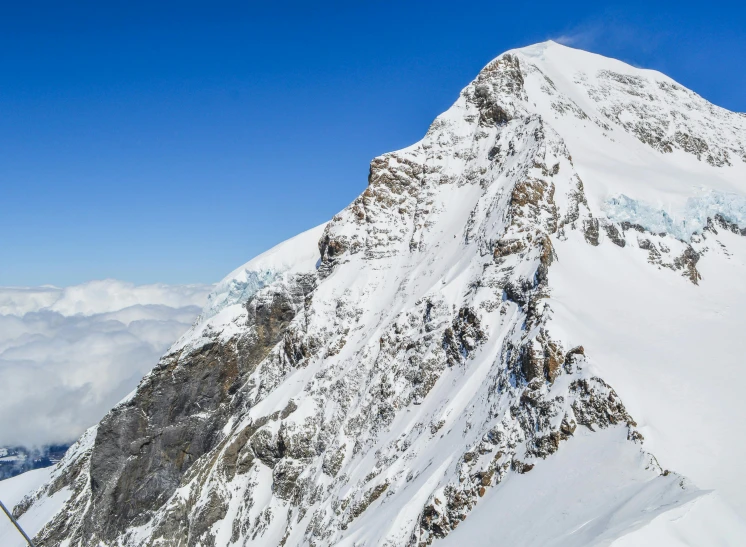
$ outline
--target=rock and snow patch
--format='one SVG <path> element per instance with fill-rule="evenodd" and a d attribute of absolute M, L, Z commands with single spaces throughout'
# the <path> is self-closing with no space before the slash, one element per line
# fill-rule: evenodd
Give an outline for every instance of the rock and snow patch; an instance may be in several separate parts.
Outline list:
<path fill-rule="evenodd" d="M 242 315 L 244 306 L 257 292 L 282 278 L 295 274 L 314 271 L 318 264 L 319 254 L 317 245 L 326 225 L 322 224 L 306 231 L 266 251 L 235 270 L 218 283 L 208 296 L 206 304 L 192 329 L 173 345 L 170 352 L 198 346 L 218 333 L 223 333 L 223 339 L 229 339 L 235 331 L 225 332 L 233 325 L 240 329 L 236 324 Z"/>
<path fill-rule="evenodd" d="M 537 461 L 529 474 L 509 476 L 500 486 L 487 493 L 465 521 L 440 544 L 446 547 L 465 545 L 506 545 L 528 547 L 581 547 L 612 544 L 615 539 L 650 524 L 658 516 L 689 504 L 708 493 L 689 486 L 681 476 L 672 473 L 662 476 L 645 454 L 626 440 L 626 431 L 615 426 L 595 433 L 581 429 L 551 458 Z M 518 525 L 530 521 L 530 526 Z"/>

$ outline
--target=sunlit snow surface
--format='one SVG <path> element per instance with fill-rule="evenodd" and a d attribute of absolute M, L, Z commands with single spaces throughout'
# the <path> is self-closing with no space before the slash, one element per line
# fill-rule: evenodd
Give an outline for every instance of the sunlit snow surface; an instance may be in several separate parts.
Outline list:
<path fill-rule="evenodd" d="M 661 476 L 640 465 L 643 455 L 625 440 L 624 432 L 617 427 L 594 433 L 583 431 L 568 441 L 561 451 L 544 461 L 539 461 L 530 474 L 510 476 L 499 488 L 492 489 L 459 527 L 439 544 L 445 547 L 479 546 L 552 547 L 605 546 L 626 547 L 655 547 L 731 545 L 734 538 L 746 536 L 746 526 L 711 492 L 693 489 L 685 490 L 680 487 L 681 478 L 673 475 Z M 521 526 L 515 524 L 527 522 L 532 524 Z"/>
<path fill-rule="evenodd" d="M 724 230 L 708 235 L 710 243 L 696 265 L 702 277 L 698 286 L 666 269 L 648 263 L 648 252 L 638 248 L 637 237 L 649 237 L 628 231 L 628 246 L 623 249 L 602 238 L 598 248 L 585 243 L 581 232 L 569 232 L 567 240 L 554 242 L 557 261 L 550 270 L 552 330 L 564 334 L 570 344 L 582 344 L 600 367 L 601 376 L 613 385 L 640 426 L 648 448 L 664 467 L 684 474 L 702 489 L 715 489 L 743 520 L 746 515 L 746 468 L 736 462 L 746 450 L 746 435 L 733 433 L 733 417 L 746 415 L 740 388 L 746 382 L 744 322 L 746 303 L 746 238 Z M 632 129 L 611 122 L 604 113 L 641 122 L 664 120 L 671 135 L 677 125 L 716 144 L 745 147 L 746 143 L 746 119 L 711 104 L 660 72 L 632 67 L 619 61 L 546 42 L 520 50 L 541 72 L 528 77 L 525 83 L 531 102 L 566 142 L 594 215 L 638 224 L 655 233 L 666 233 L 685 241 L 701 231 L 710 215 L 720 214 L 727 220 L 746 228 L 746 156 L 730 155 L 731 165 L 716 167 L 678 148 L 665 153 L 639 140 Z M 588 118 L 558 113 L 553 105 L 570 102 L 581 108 Z M 599 76 L 611 73 L 632 78 L 633 85 L 623 85 Z M 547 93 L 545 76 L 553 81 L 557 89 Z"/>
<path fill-rule="evenodd" d="M 0 482 L 0 500 L 10 510 L 27 495 L 49 481 L 53 468 L 46 468 L 33 470 Z M 4 547 L 27 547 L 26 543 L 4 513 L 0 513 L 0 544 Z M 52 510 L 48 512 L 37 513 L 40 518 L 31 519 L 27 518 L 22 519 L 21 525 L 28 534 L 34 535 L 52 515 L 61 508 L 61 503 L 53 503 L 49 506 Z"/>

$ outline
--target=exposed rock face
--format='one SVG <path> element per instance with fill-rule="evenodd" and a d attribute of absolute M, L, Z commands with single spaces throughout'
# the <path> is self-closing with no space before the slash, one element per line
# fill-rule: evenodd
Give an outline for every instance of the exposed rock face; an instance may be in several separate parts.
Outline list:
<path fill-rule="evenodd" d="M 220 433 L 228 418 L 228 409 L 220 409 L 228 400 L 229 391 L 238 387 L 240 365 L 238 352 L 229 346 L 213 345 L 181 362 L 176 358 L 164 359 L 139 388 L 135 397 L 127 403 L 116 408 L 101 422 L 92 454 L 90 474 L 94 510 L 90 516 L 92 522 L 105 521 L 109 524 L 103 532 L 111 535 L 102 539 L 111 540 L 126 529 L 135 518 L 163 503 L 173 492 L 192 463 L 215 446 L 221 439 Z"/>
<path fill-rule="evenodd" d="M 699 98 L 695 93 L 673 82 L 667 81 L 652 81 L 643 77 L 624 74 L 606 69 L 599 74 L 598 84 L 589 86 L 589 96 L 603 105 L 600 110 L 606 118 L 628 131 L 642 142 L 664 153 L 670 153 L 677 148 L 711 165 L 720 167 L 731 164 L 732 157 L 744 157 L 744 142 L 737 137 L 743 129 L 740 120 L 729 112 L 710 105 L 707 114 L 713 120 L 710 129 L 720 125 L 721 131 L 709 131 L 703 134 L 700 127 L 679 107 L 682 102 L 695 104 Z M 608 101 L 609 96 L 626 96 L 640 99 L 631 101 Z"/>
<path fill-rule="evenodd" d="M 194 462 L 224 442 L 223 429 L 242 403 L 240 387 L 267 355 L 283 338 L 291 321 L 304 306 L 306 297 L 314 289 L 315 277 L 301 275 L 261 291 L 247 302 L 248 320 L 241 335 L 226 342 L 205 344 L 187 355 L 179 352 L 165 356 L 140 385 L 134 397 L 117 407 L 99 424 L 89 463 L 91 509 L 85 516 L 79 535 L 111 543 L 146 514 L 160 508 L 172 495 Z M 53 544 L 60 539 L 52 535 L 41 544 Z"/>
<path fill-rule="evenodd" d="M 41 546 L 124 546 L 332 545 L 359 540 L 364 545 L 427 545 L 450 534 L 487 492 L 512 474 L 525 475 L 579 432 L 616 428 L 633 444 L 643 440 L 619 395 L 594 371 L 591 355 L 552 324 L 552 271 L 564 259 L 555 246 L 571 239 L 596 252 L 640 254 L 654 266 L 676 270 L 696 284 L 700 277 L 695 265 L 707 248 L 706 238 L 684 242 L 636 224 L 605 219 L 579 175 L 565 139 L 552 124 L 557 117 L 610 132 L 613 124 L 659 154 L 687 153 L 715 166 L 725 167 L 744 151 L 725 138 L 695 136 L 669 107 L 689 92 L 609 70 L 585 85 L 582 74 L 574 74 L 589 96 L 586 104 L 564 95 L 527 52 L 518 51 L 496 58 L 462 92 L 456 104 L 433 123 L 424 139 L 411 147 L 372 160 L 368 189 L 324 227 L 312 266 L 272 277 L 245 301 L 216 295 L 213 302 L 235 302 L 205 315 L 142 382 L 134 396 L 111 411 L 43 496 L 64 484 L 72 493 L 68 503 L 36 537 Z M 645 106 L 651 85 L 668 99 L 656 108 Z M 745 123 L 713 110 L 714 119 L 727 119 L 729 131 L 739 132 Z M 709 226 L 742 233 L 744 228 L 715 218 Z M 535 105 L 548 100 L 550 117 Z M 644 463 L 652 473 L 663 473 L 656 465 Z M 18 512 L 36 503 L 28 498 Z"/>
<path fill-rule="evenodd" d="M 466 360 L 474 351 L 481 342 L 485 339 L 485 335 L 480 328 L 479 320 L 474 311 L 468 308 L 462 308 L 459 312 L 457 317 L 453 321 L 452 326 L 445 330 L 443 338 L 443 348 L 446 352 L 448 365 L 453 366 Z"/>

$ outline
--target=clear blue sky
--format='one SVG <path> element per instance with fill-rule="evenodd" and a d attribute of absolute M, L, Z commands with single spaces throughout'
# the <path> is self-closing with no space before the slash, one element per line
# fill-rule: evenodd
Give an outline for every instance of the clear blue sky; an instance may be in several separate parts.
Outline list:
<path fill-rule="evenodd" d="M 746 9 L 734 3 L 702 2 L 557 2 L 407 1 L 399 2 L 106 2 L 2 2 L 0 9 L 0 285 L 71 284 L 108 277 L 143 283 L 213 282 L 271 245 L 330 218 L 365 188 L 369 161 L 379 154 L 411 144 L 421 137 L 434 117 L 448 107 L 484 64 L 505 50 L 553 38 L 642 66 L 659 69 L 720 106 L 746 111 Z"/>

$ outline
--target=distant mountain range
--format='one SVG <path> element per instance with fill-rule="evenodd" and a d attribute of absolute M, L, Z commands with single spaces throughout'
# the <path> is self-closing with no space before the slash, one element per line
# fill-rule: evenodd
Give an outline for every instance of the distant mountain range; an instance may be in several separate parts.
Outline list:
<path fill-rule="evenodd" d="M 55 465 L 60 461 L 69 447 L 69 445 L 56 445 L 40 448 L 42 449 L 28 449 L 24 447 L 10 447 L 0 448 L 0 480 L 6 479 L 27 471 Z"/>

